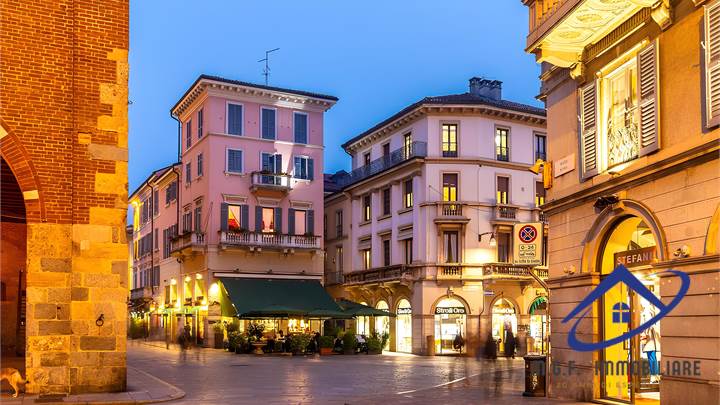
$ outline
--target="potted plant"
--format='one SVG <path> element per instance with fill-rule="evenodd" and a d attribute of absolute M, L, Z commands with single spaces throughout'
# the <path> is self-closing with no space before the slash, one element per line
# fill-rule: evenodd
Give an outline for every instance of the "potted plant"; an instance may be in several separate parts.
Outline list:
<path fill-rule="evenodd" d="M 345 354 L 355 354 L 355 349 L 357 345 L 357 339 L 355 335 L 355 330 L 347 330 L 343 336 L 343 349 Z"/>
<path fill-rule="evenodd" d="M 366 345 L 367 343 L 368 350 L 367 354 L 374 355 L 381 354 L 382 350 L 382 340 L 377 334 L 373 333 L 368 339 L 367 337 Z"/>
<path fill-rule="evenodd" d="M 252 323 L 248 325 L 247 332 L 251 339 L 249 339 L 250 343 L 254 348 L 254 354 L 264 354 L 262 348 L 265 344 L 261 341 L 263 336 L 265 325 L 258 323 Z"/>
<path fill-rule="evenodd" d="M 387 346 L 388 341 L 390 336 L 388 332 L 383 332 L 383 334 L 379 336 L 382 344 L 381 346 L 381 350 L 384 350 Z"/>
<path fill-rule="evenodd" d="M 321 336 L 319 340 L 320 352 L 321 355 L 328 355 L 332 354 L 332 350 L 334 342 L 334 340 L 332 336 Z"/>
<path fill-rule="evenodd" d="M 306 351 L 309 344 L 312 338 L 310 334 L 299 333 L 289 337 L 290 339 L 289 347 L 291 352 L 296 355 L 302 354 Z"/>
<path fill-rule="evenodd" d="M 242 343 L 243 335 L 238 331 L 233 331 L 228 333 L 228 350 L 231 352 L 240 353 L 242 349 Z"/>
<path fill-rule="evenodd" d="M 222 349 L 223 347 L 224 333 L 224 325 L 220 322 L 216 322 L 213 324 L 214 338 L 214 348 L 217 349 Z"/>

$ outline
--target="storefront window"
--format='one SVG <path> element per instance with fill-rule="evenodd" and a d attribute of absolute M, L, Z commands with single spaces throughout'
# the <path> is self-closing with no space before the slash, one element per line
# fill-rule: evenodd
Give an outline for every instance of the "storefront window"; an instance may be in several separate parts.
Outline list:
<path fill-rule="evenodd" d="M 639 335 L 602 350 L 602 360 L 608 364 L 618 364 L 618 362 L 646 362 L 653 361 L 649 374 L 610 373 L 602 372 L 602 397 L 618 400 L 629 401 L 655 395 L 659 392 L 660 374 L 655 366 L 660 360 L 660 323 L 657 323 Z M 624 264 L 645 287 L 659 297 L 659 279 L 650 272 L 650 263 L 655 260 L 656 241 L 650 228 L 641 218 L 629 217 L 620 221 L 613 229 L 606 241 L 600 258 L 601 278 L 611 274 L 618 264 Z M 604 293 L 601 303 L 602 340 L 608 340 L 621 335 L 638 326 L 645 320 L 652 318 L 659 310 L 623 283 L 618 283 Z"/>
<path fill-rule="evenodd" d="M 529 310 L 530 318 L 530 327 L 529 334 L 528 351 L 534 353 L 547 353 L 547 349 L 549 340 L 549 333 L 548 335 L 549 323 L 547 313 L 547 307 L 548 303 L 546 297 L 540 296 L 535 299 L 531 305 Z"/>
<path fill-rule="evenodd" d="M 356 319 L 356 333 L 360 335 L 369 336 L 370 334 L 370 317 L 366 316 L 357 316 Z M 367 302 L 359 302 L 363 305 L 367 305 Z"/>
<path fill-rule="evenodd" d="M 390 331 L 390 316 L 381 316 L 379 317 L 375 317 L 375 332 L 380 336 L 386 333 L 389 335 Z M 389 306 L 386 301 L 382 300 L 376 304 L 376 309 L 387 311 L 389 312 Z M 389 341 L 383 349 L 388 349 L 389 345 Z"/>
<path fill-rule="evenodd" d="M 493 339 L 498 343 L 498 354 L 509 356 L 513 354 L 507 350 L 512 348 L 507 344 L 512 341 L 517 348 L 516 338 L 517 334 L 517 317 L 514 305 L 507 299 L 501 298 L 496 301 L 492 308 L 492 333 Z"/>
<path fill-rule="evenodd" d="M 455 354 L 465 352 L 465 341 L 466 335 L 465 330 L 467 309 L 461 301 L 455 298 L 448 297 L 441 300 L 437 305 L 435 309 L 434 324 L 434 329 L 435 333 L 434 337 L 436 354 Z"/>
<path fill-rule="evenodd" d="M 405 299 L 400 299 L 396 312 L 397 315 L 396 320 L 396 351 L 400 352 L 411 353 L 412 351 L 412 311 L 410 302 Z"/>

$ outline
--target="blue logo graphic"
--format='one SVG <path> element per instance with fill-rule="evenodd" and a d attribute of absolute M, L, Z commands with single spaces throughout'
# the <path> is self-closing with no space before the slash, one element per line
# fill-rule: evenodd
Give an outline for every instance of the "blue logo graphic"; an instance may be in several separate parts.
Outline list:
<path fill-rule="evenodd" d="M 639 334 L 671 312 L 686 295 L 690 285 L 690 278 L 683 272 L 671 269 L 656 274 L 671 273 L 677 276 L 681 281 L 681 286 L 675 298 L 666 306 L 634 276 L 624 265 L 619 264 L 611 274 L 607 277 L 580 303 L 563 319 L 561 323 L 567 323 L 583 311 L 582 315 L 575 321 L 568 334 L 568 344 L 572 349 L 580 351 L 596 351 L 614 345 Z M 576 330 L 580 322 L 591 310 L 592 303 L 617 284 L 621 282 L 641 296 L 659 310 L 658 314 L 636 328 L 616 337 L 595 343 L 581 342 L 576 335 Z M 629 323 L 630 313 L 628 305 L 622 301 L 613 305 L 612 323 Z"/>

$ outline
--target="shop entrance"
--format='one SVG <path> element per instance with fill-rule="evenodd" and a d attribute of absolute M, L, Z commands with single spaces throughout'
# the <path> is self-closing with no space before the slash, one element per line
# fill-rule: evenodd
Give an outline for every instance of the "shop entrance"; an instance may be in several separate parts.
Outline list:
<path fill-rule="evenodd" d="M 601 373 L 601 392 L 603 398 L 630 403 L 659 404 L 659 394 L 660 374 L 659 368 L 660 346 L 660 323 L 656 323 L 639 335 L 602 350 L 602 360 L 605 366 Z M 618 264 L 624 264 L 632 273 L 651 292 L 659 297 L 659 279 L 650 272 L 650 264 L 656 257 L 656 241 L 649 226 L 639 217 L 626 217 L 617 223 L 606 239 L 600 258 L 601 279 L 610 274 Z M 600 315 L 604 341 L 621 335 L 638 326 L 658 313 L 658 309 L 624 284 L 620 282 L 602 295 Z M 642 370 L 650 370 L 649 375 Z M 624 368 L 624 361 L 629 365 Z"/>
<path fill-rule="evenodd" d="M 387 333 L 389 337 L 390 329 L 390 316 L 380 316 L 375 318 L 375 333 L 379 336 L 381 336 L 386 333 Z M 389 306 L 387 302 L 381 299 L 376 305 L 376 309 L 377 309 L 389 312 Z M 389 347 L 389 338 L 385 346 L 382 350 L 387 350 Z"/>
<path fill-rule="evenodd" d="M 358 335 L 362 335 L 367 337 L 370 336 L 370 316 L 356 316 L 356 332 Z M 367 303 L 363 301 L 359 303 L 366 306 L 367 306 Z"/>
<path fill-rule="evenodd" d="M 517 317 L 514 305 L 508 300 L 504 298 L 499 298 L 494 304 L 492 308 L 492 327 L 493 339 L 498 343 L 498 355 L 512 356 L 517 345 L 516 339 L 517 331 Z M 507 350 L 511 347 L 508 342 L 512 343 L 512 350 Z"/>
<path fill-rule="evenodd" d="M 434 323 L 435 337 L 435 354 L 462 354 L 465 350 L 465 331 L 467 311 L 465 305 L 457 299 L 448 297 L 441 300 L 437 305 L 435 309 Z"/>
<path fill-rule="evenodd" d="M 538 353 L 543 354 L 548 352 L 549 332 L 548 330 L 550 325 L 547 313 L 548 302 L 546 296 L 540 296 L 533 301 L 529 309 L 530 321 L 530 326 L 528 346 L 528 352 L 533 353 Z"/>
<path fill-rule="evenodd" d="M 400 352 L 411 353 L 412 351 L 412 311 L 410 302 L 405 299 L 400 299 L 396 312 L 397 315 L 396 320 L 396 351 Z"/>
<path fill-rule="evenodd" d="M 25 375 L 26 287 L 26 260 L 27 232 L 25 202 L 19 185 L 8 163 L 2 158 L 0 169 L 0 222 L 0 265 L 2 269 L 0 273 L 1 317 L 1 334 L 0 339 L 2 356 L 0 361 L 4 367 L 12 367 L 20 370 L 21 374 Z M 3 388 L 7 387 L 3 382 Z"/>

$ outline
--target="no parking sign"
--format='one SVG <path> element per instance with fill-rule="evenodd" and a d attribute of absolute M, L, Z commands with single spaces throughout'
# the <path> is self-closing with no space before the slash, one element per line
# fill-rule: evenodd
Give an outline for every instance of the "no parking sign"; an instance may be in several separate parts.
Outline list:
<path fill-rule="evenodd" d="M 514 225 L 513 233 L 514 247 L 514 264 L 537 265 L 542 265 L 543 223 L 523 223 Z"/>

